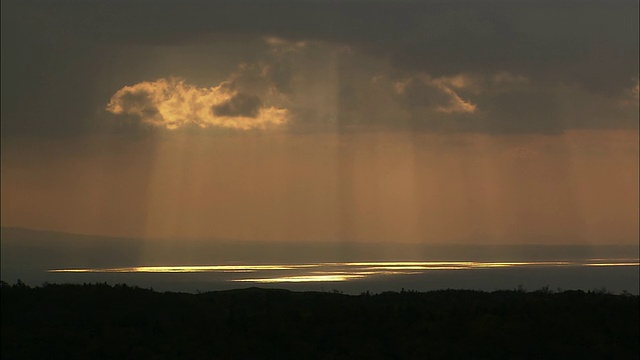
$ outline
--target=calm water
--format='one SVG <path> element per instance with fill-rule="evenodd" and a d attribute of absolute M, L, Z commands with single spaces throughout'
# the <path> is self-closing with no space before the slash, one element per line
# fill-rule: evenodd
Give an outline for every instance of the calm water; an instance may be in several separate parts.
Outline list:
<path fill-rule="evenodd" d="M 397 261 L 355 262 L 331 262 L 296 264 L 231 264 L 150 266 L 99 268 L 73 268 L 51 269 L 46 272 L 54 282 L 100 282 L 136 284 L 145 287 L 153 287 L 157 290 L 186 291 L 207 291 L 252 286 L 287 288 L 294 290 L 337 290 L 349 293 L 356 293 L 364 291 L 397 291 L 403 289 L 423 291 L 447 288 L 459 288 L 489 290 L 522 288 L 534 290 L 547 286 L 552 289 L 608 290 L 617 293 L 625 291 L 638 294 L 639 263 L 637 259 L 590 259 L 583 261 L 545 261 L 487 262 L 465 261 Z"/>
<path fill-rule="evenodd" d="M 547 286 L 551 289 L 574 289 L 591 290 L 604 288 L 615 293 L 626 291 L 639 294 L 640 280 L 637 244 L 623 245 L 512 245 L 448 244 L 360 243 L 346 242 L 336 243 L 260 242 L 221 240 L 158 239 L 150 240 L 100 237 L 28 230 L 16 228 L 2 228 L 0 247 L 2 280 L 13 284 L 18 278 L 32 287 L 45 283 L 81 283 L 106 282 L 111 284 L 122 283 L 163 291 L 183 291 L 188 292 L 218 290 L 256 286 L 319 291 L 339 290 L 348 293 L 412 290 L 424 291 L 449 288 L 487 290 L 524 288 L 532 291 Z"/>

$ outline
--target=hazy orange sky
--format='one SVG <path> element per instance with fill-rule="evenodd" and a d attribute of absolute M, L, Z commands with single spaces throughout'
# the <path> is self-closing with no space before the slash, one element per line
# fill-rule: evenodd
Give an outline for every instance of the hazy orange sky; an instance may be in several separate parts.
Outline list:
<path fill-rule="evenodd" d="M 214 237 L 268 240 L 335 240 L 422 242 L 634 243 L 638 234 L 638 134 L 632 131 L 586 130 L 566 132 L 562 135 L 513 135 L 374 133 L 345 136 L 333 134 L 237 134 L 220 137 L 205 135 L 166 134 L 134 140 L 111 136 L 33 143 L 20 152 L 2 151 L 2 222 L 6 225 L 92 234 L 153 237 Z"/>
<path fill-rule="evenodd" d="M 278 1 L 273 3 L 212 1 L 194 4 L 168 1 L 121 3 L 72 1 L 54 5 L 27 1 L 2 1 L 2 105 L 1 224 L 6 226 L 125 237 L 199 237 L 275 241 L 333 241 L 504 244 L 635 244 L 638 240 L 638 7 L 637 1 L 514 1 L 506 5 L 497 1 L 339 2 Z"/>

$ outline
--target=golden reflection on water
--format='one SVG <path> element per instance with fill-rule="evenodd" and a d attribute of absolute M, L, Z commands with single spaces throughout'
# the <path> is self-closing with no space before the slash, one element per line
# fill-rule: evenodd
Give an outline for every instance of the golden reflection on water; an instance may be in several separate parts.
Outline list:
<path fill-rule="evenodd" d="M 152 266 L 105 268 L 53 269 L 48 271 L 55 273 L 232 273 L 262 273 L 262 277 L 240 278 L 227 279 L 236 282 L 270 283 L 305 282 L 341 282 L 375 276 L 413 274 L 423 273 L 429 271 L 481 269 L 519 267 L 558 267 L 581 266 L 597 267 L 620 266 L 640 266 L 637 259 L 591 259 L 584 262 L 558 261 L 514 262 L 484 262 L 462 261 L 430 261 L 418 262 L 414 261 L 400 262 L 342 262 L 299 264 L 270 264 L 248 265 L 196 265 L 174 266 Z"/>
<path fill-rule="evenodd" d="M 94 268 L 78 269 L 61 269 L 49 270 L 49 272 L 64 272 L 87 273 L 148 273 L 180 273 L 203 272 L 251 272 L 269 270 L 292 270 L 296 269 L 317 266 L 315 265 L 295 265 L 215 265 L 193 266 L 151 266 L 133 267 L 92 269 Z"/>
<path fill-rule="evenodd" d="M 367 275 L 355 274 L 333 274 L 331 275 L 315 275 L 293 276 L 285 276 L 273 278 L 240 279 L 236 279 L 231 281 L 240 282 L 267 283 L 274 283 L 297 282 L 338 282 L 361 278 L 365 277 Z"/>
<path fill-rule="evenodd" d="M 598 266 L 602 267 L 613 266 L 639 266 L 638 262 L 622 262 L 620 263 L 595 263 L 585 264 L 585 266 Z"/>

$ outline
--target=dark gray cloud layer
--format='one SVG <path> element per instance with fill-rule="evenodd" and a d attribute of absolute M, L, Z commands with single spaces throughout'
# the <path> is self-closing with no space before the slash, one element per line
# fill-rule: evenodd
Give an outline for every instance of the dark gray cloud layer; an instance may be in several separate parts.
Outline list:
<path fill-rule="evenodd" d="M 574 86 L 604 98 L 617 97 L 638 83 L 638 1 L 414 1 L 175 1 L 149 0 L 133 1 L 111 0 L 76 1 L 2 1 L 2 132 L 75 132 L 93 126 L 86 119 L 92 118 L 119 84 L 108 83 L 117 59 L 128 56 L 137 60 L 151 55 L 135 51 L 141 46 L 203 44 L 221 36 L 247 38 L 258 36 L 276 36 L 293 41 L 315 40 L 348 45 L 365 53 L 389 60 L 398 71 L 415 71 L 429 73 L 433 78 L 466 73 L 487 74 L 505 72 L 526 76 L 543 94 L 546 86 L 558 84 Z M 507 106 L 495 111 L 509 113 L 524 108 L 547 109 L 554 104 L 538 96 L 530 103 L 531 94 L 517 93 L 479 99 L 480 108 L 492 108 L 497 97 L 507 97 Z M 279 91 L 289 94 L 292 75 L 287 67 L 274 64 L 266 75 L 275 79 Z M 131 61 L 128 71 L 134 78 L 142 62 Z M 534 131 L 542 125 L 522 128 Z M 494 129 L 502 130 L 498 120 Z"/>
<path fill-rule="evenodd" d="M 261 102 L 259 96 L 242 93 L 238 93 L 226 102 L 212 107 L 213 114 L 217 116 L 232 117 L 236 116 L 249 117 L 253 118 L 257 117 L 261 106 Z"/>

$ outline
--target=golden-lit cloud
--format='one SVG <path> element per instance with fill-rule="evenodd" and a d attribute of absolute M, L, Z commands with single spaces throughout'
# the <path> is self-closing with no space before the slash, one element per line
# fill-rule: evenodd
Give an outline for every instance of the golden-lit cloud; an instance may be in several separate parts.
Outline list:
<path fill-rule="evenodd" d="M 274 106 L 265 106 L 257 95 L 241 92 L 236 89 L 228 82 L 221 83 L 217 86 L 209 88 L 201 88 L 188 84 L 182 78 L 162 78 L 155 81 L 147 81 L 124 87 L 116 92 L 112 97 L 106 109 L 110 112 L 117 115 L 129 115 L 138 118 L 141 122 L 169 129 L 175 129 L 185 126 L 197 126 L 202 128 L 217 127 L 243 130 L 258 129 L 264 129 L 285 124 L 288 120 L 288 110 L 284 108 L 278 108 Z"/>
<path fill-rule="evenodd" d="M 398 81 L 393 84 L 393 89 L 396 94 L 404 98 L 409 105 L 430 108 L 443 113 L 473 113 L 477 110 L 477 106 L 469 101 L 462 99 L 454 89 L 464 87 L 470 81 L 462 76 L 444 79 L 434 79 L 425 74 L 420 74 L 413 77 Z"/>

